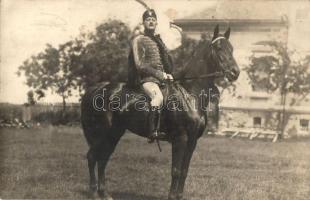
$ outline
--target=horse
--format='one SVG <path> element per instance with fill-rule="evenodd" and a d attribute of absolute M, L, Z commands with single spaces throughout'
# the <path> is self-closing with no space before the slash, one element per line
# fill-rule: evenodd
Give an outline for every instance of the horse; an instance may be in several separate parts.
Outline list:
<path fill-rule="evenodd" d="M 224 34 L 219 34 L 219 26 L 217 25 L 214 30 L 213 36 L 212 40 L 204 40 L 197 47 L 191 58 L 183 69 L 179 80 L 172 81 L 168 81 L 162 89 L 165 98 L 160 121 L 160 131 L 166 133 L 167 137 L 162 139 L 171 143 L 172 149 L 171 183 L 168 200 L 181 200 L 183 197 L 183 191 L 191 159 L 197 143 L 207 125 L 206 107 L 210 99 L 206 90 L 210 88 L 214 79 L 224 79 L 231 82 L 237 80 L 240 72 L 237 64 L 233 56 L 233 47 L 229 41 L 230 31 L 229 27 Z M 89 186 L 91 196 L 98 195 L 103 199 L 108 200 L 112 200 L 112 198 L 105 189 L 105 170 L 109 159 L 120 139 L 124 134 L 126 130 L 143 137 L 147 137 L 147 120 L 149 104 L 149 98 L 143 93 L 141 89 L 133 89 L 128 87 L 125 83 L 116 82 L 100 84 L 87 90 L 82 98 L 81 105 L 81 121 L 84 134 L 89 146 L 89 150 L 87 156 L 90 180 Z M 98 168 L 98 180 L 96 179 L 95 170 L 96 164 Z"/>

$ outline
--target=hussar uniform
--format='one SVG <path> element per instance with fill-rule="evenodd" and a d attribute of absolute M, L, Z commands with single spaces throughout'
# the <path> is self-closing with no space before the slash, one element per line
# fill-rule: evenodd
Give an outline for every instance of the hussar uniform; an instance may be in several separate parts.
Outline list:
<path fill-rule="evenodd" d="M 172 60 L 165 45 L 161 39 L 159 35 L 156 35 L 145 32 L 133 38 L 131 51 L 129 55 L 129 70 L 128 79 L 131 86 L 141 87 L 144 91 L 151 99 L 151 110 L 158 110 L 155 112 L 159 112 L 161 107 L 163 103 L 163 95 L 159 87 L 164 84 L 167 74 L 171 74 L 173 69 L 172 64 Z M 154 10 L 147 10 L 143 15 L 143 20 L 149 16 L 157 18 Z"/>

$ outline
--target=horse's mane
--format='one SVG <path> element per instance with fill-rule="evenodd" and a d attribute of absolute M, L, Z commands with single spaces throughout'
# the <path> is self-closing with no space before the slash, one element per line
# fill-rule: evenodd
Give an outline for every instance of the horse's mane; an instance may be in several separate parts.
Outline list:
<path fill-rule="evenodd" d="M 203 40 L 201 41 L 200 41 L 196 47 L 196 48 L 188 58 L 186 58 L 188 61 L 177 73 L 178 78 L 192 77 L 197 76 L 203 72 L 205 70 L 201 68 L 203 67 L 206 67 L 205 61 L 205 56 L 210 54 L 210 47 L 211 41 L 209 40 Z"/>

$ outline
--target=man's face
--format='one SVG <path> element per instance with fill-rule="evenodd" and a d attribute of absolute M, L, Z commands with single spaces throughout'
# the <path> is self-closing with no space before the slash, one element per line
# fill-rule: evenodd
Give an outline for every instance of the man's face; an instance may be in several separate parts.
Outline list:
<path fill-rule="evenodd" d="M 147 17 L 144 21 L 143 23 L 145 28 L 145 29 L 150 30 L 155 30 L 157 25 L 157 19 L 153 17 Z"/>

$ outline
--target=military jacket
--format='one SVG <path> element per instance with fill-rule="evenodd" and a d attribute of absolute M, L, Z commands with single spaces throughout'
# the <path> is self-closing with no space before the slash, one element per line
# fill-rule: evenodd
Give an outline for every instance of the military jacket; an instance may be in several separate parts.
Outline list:
<path fill-rule="evenodd" d="M 135 85 L 140 84 L 146 82 L 154 82 L 160 84 L 164 81 L 164 77 L 163 72 L 170 73 L 172 72 L 172 60 L 168 52 L 166 47 L 162 41 L 159 36 L 138 35 L 133 39 L 132 44 L 132 48 L 129 57 L 129 76 L 128 78 L 130 83 Z"/>

